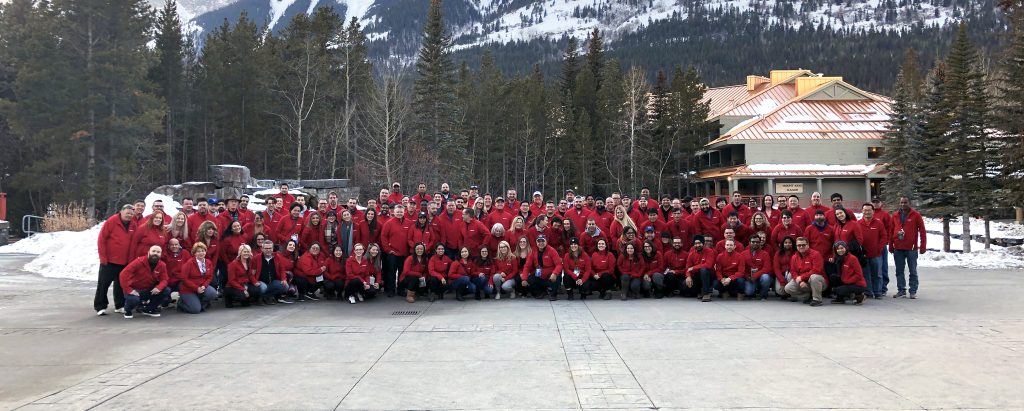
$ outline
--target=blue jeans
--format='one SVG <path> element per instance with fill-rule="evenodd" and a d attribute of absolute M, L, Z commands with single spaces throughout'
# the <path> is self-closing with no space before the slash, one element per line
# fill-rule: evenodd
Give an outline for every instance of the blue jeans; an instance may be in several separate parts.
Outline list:
<path fill-rule="evenodd" d="M 868 296 L 881 295 L 885 294 L 883 290 L 884 286 L 882 282 L 882 267 L 884 263 L 882 256 L 872 258 L 868 258 L 866 267 L 864 271 L 864 275 L 866 283 L 866 293 Z"/>
<path fill-rule="evenodd" d="M 217 291 L 212 287 L 206 287 L 203 294 L 180 294 L 177 306 L 179 311 L 191 314 L 198 314 L 217 297 Z"/>
<path fill-rule="evenodd" d="M 882 256 L 881 275 L 881 282 L 880 294 L 884 295 L 887 291 L 887 287 L 890 281 L 889 274 L 889 267 L 888 263 L 890 254 L 887 246 L 883 246 Z"/>
<path fill-rule="evenodd" d="M 125 295 L 125 313 L 131 313 L 142 301 L 149 301 L 143 309 L 145 311 L 152 311 L 159 307 L 160 305 L 170 297 L 171 292 L 170 288 L 165 287 L 159 294 L 152 294 L 150 290 L 136 290 L 139 294 L 139 296 L 128 294 Z"/>
<path fill-rule="evenodd" d="M 488 276 L 481 277 L 477 276 L 474 276 L 471 281 L 473 283 L 475 290 L 472 292 L 480 291 L 486 295 L 491 295 L 493 291 L 493 287 L 488 285 Z"/>
<path fill-rule="evenodd" d="M 455 292 L 457 296 L 461 293 L 466 294 L 471 293 L 475 293 L 476 287 L 472 282 L 469 277 L 464 276 L 448 283 L 448 290 Z"/>
<path fill-rule="evenodd" d="M 756 293 L 762 298 L 767 298 L 770 289 L 772 285 L 772 276 L 768 274 L 763 274 L 755 281 L 744 278 L 737 280 L 738 288 L 748 297 L 754 297 Z"/>
<path fill-rule="evenodd" d="M 273 280 L 269 285 L 266 283 L 261 281 L 259 287 L 262 295 L 268 296 L 275 297 L 275 298 L 287 292 L 287 289 L 282 282 L 278 280 Z"/>
<path fill-rule="evenodd" d="M 909 269 L 909 293 L 916 294 L 919 283 L 917 265 L 919 250 L 895 250 L 894 254 L 894 258 L 896 270 L 897 287 L 899 292 L 906 292 L 905 267 Z"/>

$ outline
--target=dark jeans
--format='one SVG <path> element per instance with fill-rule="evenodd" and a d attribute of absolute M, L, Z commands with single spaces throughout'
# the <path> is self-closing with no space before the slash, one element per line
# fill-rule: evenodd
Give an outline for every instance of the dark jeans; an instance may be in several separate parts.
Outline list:
<path fill-rule="evenodd" d="M 314 282 L 309 280 L 304 277 L 296 275 L 293 280 L 296 286 L 298 292 L 300 296 L 306 294 L 311 293 L 315 293 L 320 287 L 322 283 Z"/>
<path fill-rule="evenodd" d="M 323 282 L 324 290 L 324 297 L 329 298 L 340 297 L 342 294 L 345 287 L 344 279 L 340 279 L 336 281 L 326 280 Z"/>
<path fill-rule="evenodd" d="M 218 261 L 216 268 L 215 275 L 213 280 L 210 285 L 214 287 L 219 290 L 223 290 L 227 282 L 227 263 L 223 261 Z"/>
<path fill-rule="evenodd" d="M 548 292 L 549 294 L 557 292 L 558 282 L 553 282 L 548 278 L 551 276 L 542 274 L 541 278 L 534 275 L 530 275 L 527 281 L 530 287 L 530 293 L 536 296 L 544 292 Z"/>
<path fill-rule="evenodd" d="M 857 285 L 840 285 L 842 286 L 835 287 L 834 290 L 836 297 L 843 298 L 848 297 L 854 294 L 860 294 L 868 292 L 868 288 Z"/>
<path fill-rule="evenodd" d="M 152 290 L 136 290 L 139 295 L 137 296 L 130 294 L 126 295 L 124 308 L 126 313 L 131 313 L 137 306 L 143 302 L 148 302 L 143 309 L 143 311 L 154 311 L 170 298 L 171 292 L 170 288 L 165 287 L 160 293 L 154 294 L 151 293 Z"/>
<path fill-rule="evenodd" d="M 643 277 L 634 278 L 627 275 L 622 275 L 621 280 L 621 293 L 631 292 L 635 295 L 638 295 L 642 292 L 644 296 L 648 296 L 652 288 L 652 282 L 644 279 Z"/>
<path fill-rule="evenodd" d="M 361 279 L 355 279 L 348 280 L 345 286 L 343 298 L 347 298 L 351 296 L 354 296 L 358 293 L 362 293 L 364 297 L 368 298 L 374 296 L 377 290 L 371 287 L 370 289 L 364 289 L 364 285 Z"/>
<path fill-rule="evenodd" d="M 609 291 L 614 290 L 616 282 L 615 276 L 610 273 L 600 273 L 600 279 L 595 279 L 593 274 L 588 281 L 584 284 L 583 293 L 589 294 L 594 292 L 598 292 L 603 295 Z"/>
<path fill-rule="evenodd" d="M 700 286 L 701 294 L 712 294 L 712 292 L 715 287 L 719 282 L 718 278 L 715 275 L 714 271 L 709 269 L 700 269 L 699 272 L 700 282 Z M 696 286 L 696 280 L 695 283 Z"/>
<path fill-rule="evenodd" d="M 384 257 L 384 261 L 382 261 L 382 275 L 383 279 L 382 281 L 384 290 L 389 294 L 394 294 L 396 289 L 396 281 L 401 275 L 401 274 L 406 256 L 400 256 L 387 253 Z"/>
<path fill-rule="evenodd" d="M 125 297 L 121 288 L 119 278 L 120 272 L 124 269 L 125 265 L 110 264 L 100 265 L 98 276 L 97 287 L 94 299 L 94 310 L 98 311 L 106 309 L 109 303 L 107 296 L 107 291 L 113 283 L 113 292 L 115 308 L 123 308 L 125 305 Z"/>
<path fill-rule="evenodd" d="M 258 300 L 261 295 L 260 288 L 256 285 L 246 284 L 246 288 L 250 297 L 246 297 L 243 291 L 238 289 L 227 287 L 224 288 L 225 303 L 226 307 L 231 308 L 234 303 L 239 303 L 244 306 L 249 306 L 250 302 Z"/>
<path fill-rule="evenodd" d="M 729 286 L 724 285 L 720 280 L 713 286 L 721 293 L 726 293 L 741 294 L 745 292 L 743 283 L 739 280 L 734 280 L 729 282 Z"/>
<path fill-rule="evenodd" d="M 412 291 L 416 293 L 420 292 L 420 281 L 421 277 L 419 276 L 408 275 L 402 282 L 401 288 L 403 288 L 407 291 Z"/>
<path fill-rule="evenodd" d="M 683 277 L 674 273 L 667 273 L 663 274 L 659 273 L 655 273 L 652 277 L 653 284 L 656 296 L 657 295 L 671 296 L 676 289 L 681 289 L 680 278 L 684 278 Z"/>

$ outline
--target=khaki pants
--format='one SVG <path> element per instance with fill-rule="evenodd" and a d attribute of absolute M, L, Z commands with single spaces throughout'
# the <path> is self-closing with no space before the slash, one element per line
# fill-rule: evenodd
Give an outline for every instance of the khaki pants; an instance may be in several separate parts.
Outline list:
<path fill-rule="evenodd" d="M 825 279 L 823 275 L 816 274 L 812 274 L 807 282 L 808 282 L 809 287 L 805 288 L 801 288 L 796 280 L 792 280 L 785 286 L 785 292 L 795 299 L 800 300 L 806 299 L 809 294 L 814 301 L 821 301 L 822 290 L 824 289 Z"/>

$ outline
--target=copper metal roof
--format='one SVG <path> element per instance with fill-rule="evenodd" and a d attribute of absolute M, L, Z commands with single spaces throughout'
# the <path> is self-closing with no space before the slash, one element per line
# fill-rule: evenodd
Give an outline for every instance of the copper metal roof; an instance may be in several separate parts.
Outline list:
<path fill-rule="evenodd" d="M 846 165 L 798 164 L 753 164 L 749 165 L 725 167 L 701 171 L 697 175 L 697 179 L 707 179 L 727 177 L 765 178 L 820 177 L 861 177 L 873 174 L 881 174 L 886 172 L 884 164 Z"/>

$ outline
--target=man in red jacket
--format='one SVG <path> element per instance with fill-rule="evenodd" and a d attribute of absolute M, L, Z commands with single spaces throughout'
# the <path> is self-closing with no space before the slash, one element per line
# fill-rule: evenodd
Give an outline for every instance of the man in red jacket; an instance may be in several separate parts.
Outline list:
<path fill-rule="evenodd" d="M 699 210 L 695 210 L 694 214 L 691 217 L 691 228 L 694 234 L 698 234 L 710 238 L 712 247 L 718 241 L 724 239 L 723 235 L 722 226 L 725 222 L 719 211 L 711 207 L 710 201 L 706 198 L 702 198 L 699 202 Z"/>
<path fill-rule="evenodd" d="M 193 231 L 189 234 L 192 239 L 198 237 L 198 230 L 201 224 L 206 221 L 210 221 L 216 223 L 216 217 L 210 212 L 208 200 L 203 197 L 198 197 L 196 206 L 198 210 L 187 218 L 187 222 L 189 230 Z"/>
<path fill-rule="evenodd" d="M 127 265 L 120 273 L 120 285 L 125 297 L 124 318 L 129 319 L 133 318 L 133 309 L 143 302 L 147 302 L 145 307 L 140 311 L 145 315 L 153 317 L 160 317 L 160 305 L 170 297 L 171 290 L 167 287 L 169 279 L 166 265 L 161 259 L 162 250 L 160 246 L 150 246 L 147 256 L 137 258 Z"/>
<path fill-rule="evenodd" d="M 113 282 L 114 294 L 115 312 L 122 312 L 125 304 L 125 298 L 120 285 L 120 274 L 130 260 L 130 240 L 134 231 L 132 220 L 134 216 L 134 206 L 130 204 L 124 204 L 118 214 L 113 215 L 104 222 L 98 237 L 98 249 L 100 264 L 96 293 L 94 299 L 94 308 L 99 316 L 105 315 L 108 304 L 107 291 Z"/>
<path fill-rule="evenodd" d="M 457 212 L 455 202 L 451 201 L 445 203 L 445 210 L 433 219 L 432 224 L 436 228 L 440 241 L 445 246 L 445 255 L 455 262 L 459 257 L 459 246 L 461 243 L 461 232 L 459 228 L 461 217 Z"/>
<path fill-rule="evenodd" d="M 808 240 L 804 237 L 798 237 L 796 241 L 797 252 L 791 257 L 790 270 L 792 278 L 785 288 L 785 292 L 792 297 L 794 301 L 804 301 L 815 307 L 822 305 L 821 297 L 822 291 L 827 284 L 824 268 L 824 262 L 820 253 L 810 248 Z"/>
<path fill-rule="evenodd" d="M 560 257 L 553 247 L 547 246 L 547 236 L 539 235 L 536 239 L 536 248 L 529 253 L 521 273 L 522 287 L 529 287 L 536 298 L 540 298 L 542 291 L 546 289 L 549 295 L 549 300 L 553 301 L 557 300 L 557 289 L 561 282 L 562 268 L 562 262 Z"/>
<path fill-rule="evenodd" d="M 861 245 L 867 260 L 867 266 L 863 273 L 866 283 L 867 290 L 864 294 L 869 298 L 881 299 L 882 295 L 882 250 L 885 246 L 888 233 L 882 220 L 876 216 L 874 207 L 870 202 L 862 205 L 862 218 L 855 223 L 860 225 L 863 233 L 864 241 Z"/>
<path fill-rule="evenodd" d="M 381 229 L 381 247 L 384 252 L 383 271 L 382 275 L 387 296 L 391 297 L 395 295 L 397 286 L 396 281 L 400 276 L 406 259 L 410 255 L 409 242 L 410 231 L 415 224 L 415 220 L 411 218 L 405 218 L 405 207 L 399 204 L 393 208 L 394 217 L 387 222 Z"/>
<path fill-rule="evenodd" d="M 909 298 L 915 299 L 919 284 L 917 266 L 918 255 L 926 253 L 926 232 L 922 216 L 910 207 L 910 203 L 908 197 L 901 197 L 899 201 L 899 209 L 892 214 L 893 231 L 890 238 L 890 249 L 894 256 L 898 291 L 893 298 L 906 298 L 907 292 L 904 268 L 909 268 L 910 276 L 909 283 Z"/>
<path fill-rule="evenodd" d="M 732 193 L 732 202 L 724 207 L 722 211 L 723 215 L 728 216 L 731 212 L 736 212 L 740 222 L 744 225 L 749 225 L 753 212 L 747 205 L 743 203 L 741 194 L 738 190 Z"/>
<path fill-rule="evenodd" d="M 287 183 L 282 183 L 279 187 L 279 193 L 274 195 L 278 200 L 283 202 L 283 207 L 290 209 L 292 203 L 296 202 L 296 198 L 289 193 L 289 187 Z"/>
<path fill-rule="evenodd" d="M 706 237 L 698 234 L 693 236 L 693 245 L 687 257 L 684 285 L 686 294 L 690 295 L 694 294 L 704 302 L 711 301 L 711 297 L 714 287 L 721 276 L 717 274 L 714 269 L 716 257 L 714 250 L 709 247 L 705 247 Z"/>
<path fill-rule="evenodd" d="M 460 246 L 468 248 L 472 257 L 478 257 L 480 254 L 480 249 L 484 242 L 485 236 L 489 234 L 490 230 L 479 220 L 474 218 L 474 212 L 472 208 L 467 208 L 462 211 L 461 223 L 459 225 L 459 229 L 461 241 Z"/>
<path fill-rule="evenodd" d="M 720 293 L 720 298 L 728 298 L 730 292 L 736 293 L 737 299 L 741 300 L 745 298 L 743 281 L 749 274 L 746 267 L 746 261 L 742 252 L 737 251 L 735 239 L 726 239 L 724 246 L 724 252 L 716 254 L 715 267 L 720 279 L 718 289 Z"/>

